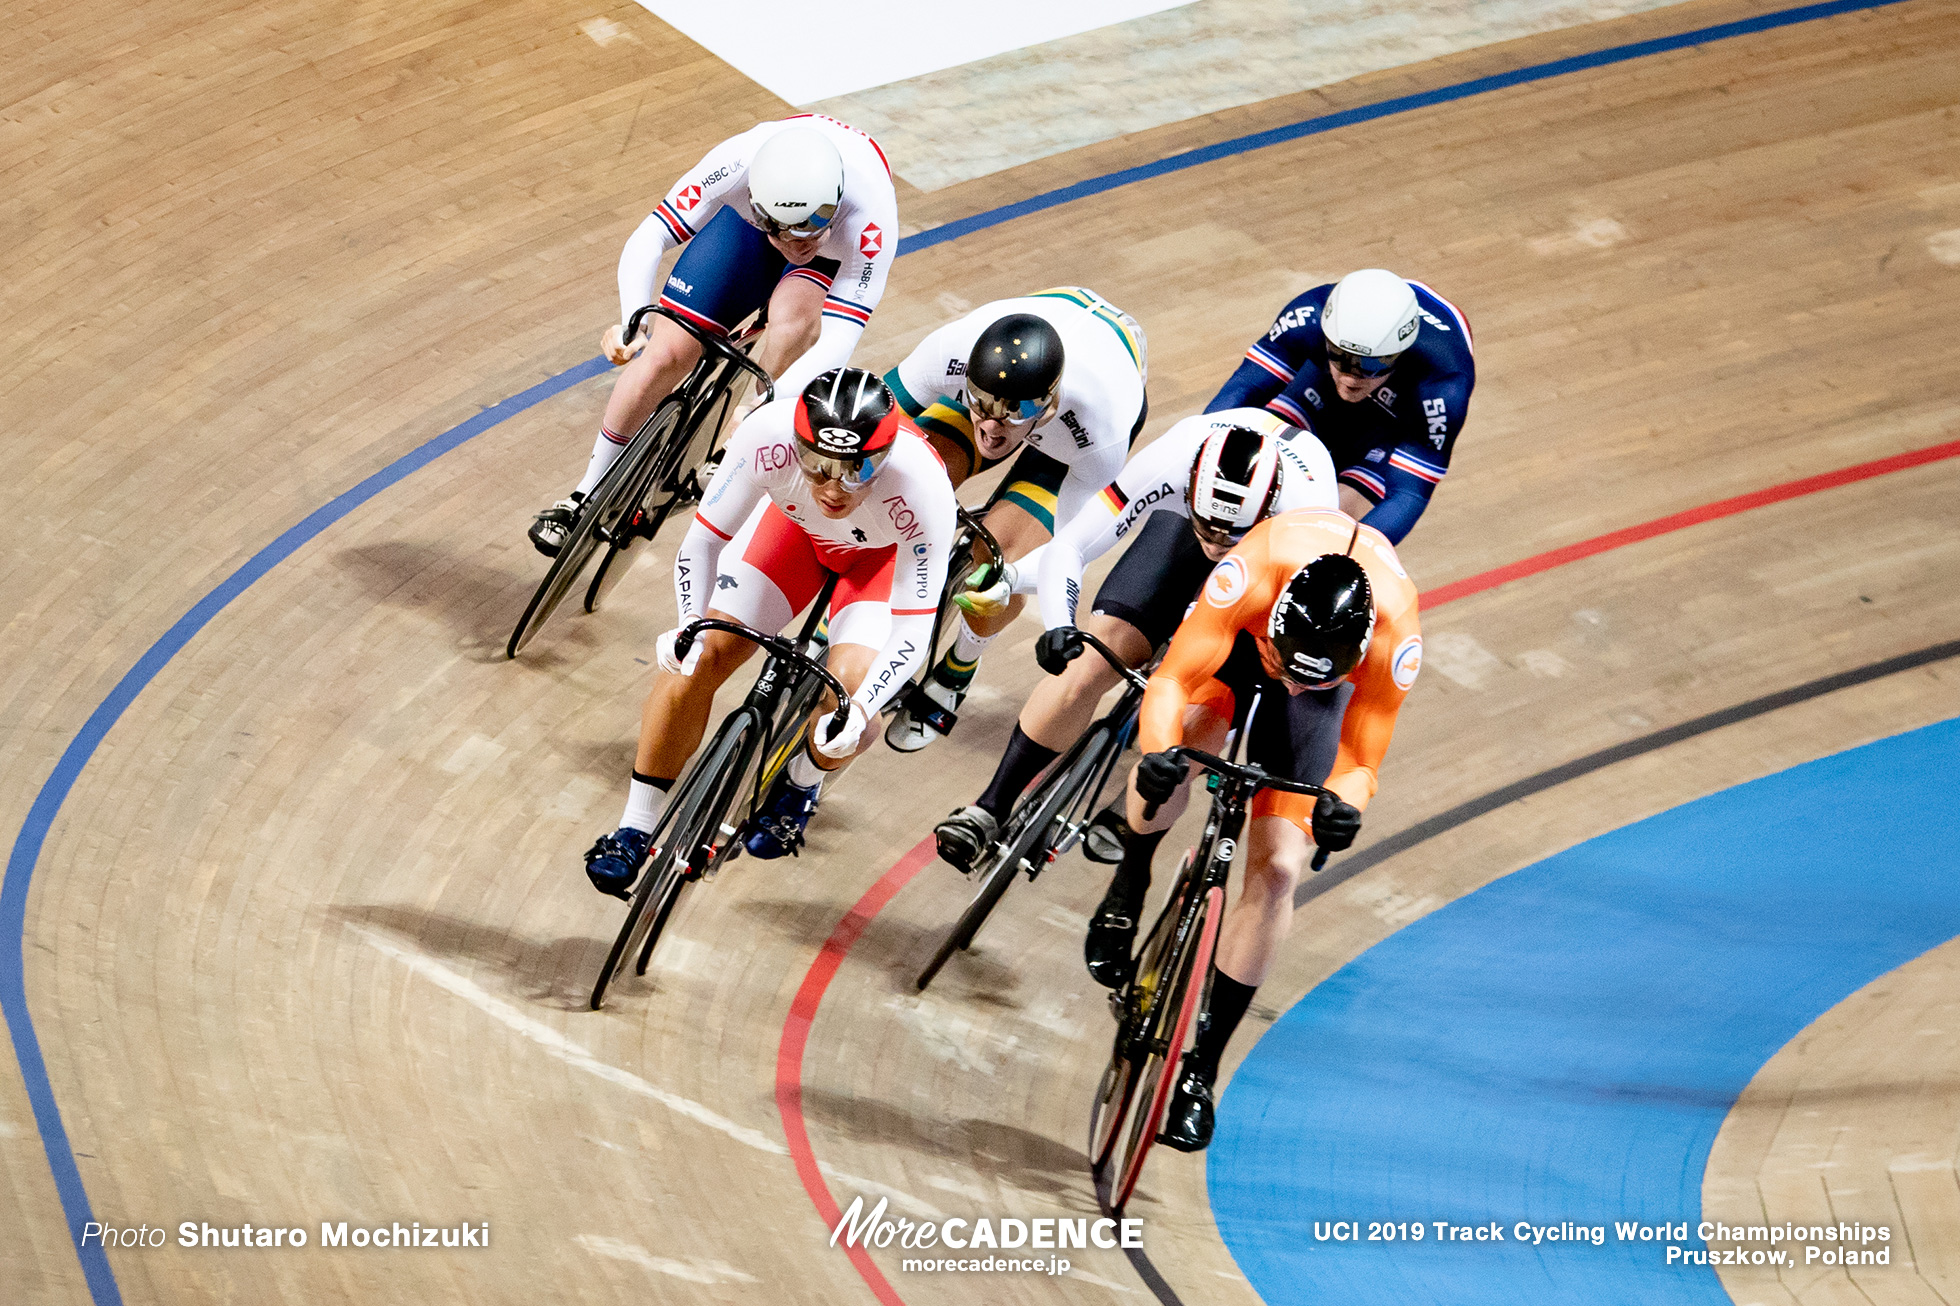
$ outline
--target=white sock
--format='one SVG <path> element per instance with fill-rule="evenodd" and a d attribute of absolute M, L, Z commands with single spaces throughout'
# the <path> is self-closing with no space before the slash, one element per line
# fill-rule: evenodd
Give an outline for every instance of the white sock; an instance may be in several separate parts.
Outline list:
<path fill-rule="evenodd" d="M 593 448 L 586 471 L 575 492 L 581 496 L 589 494 L 625 449 L 629 438 L 619 436 L 602 426 Z"/>
<path fill-rule="evenodd" d="M 997 635 L 978 635 L 973 631 L 963 613 L 960 619 L 955 641 L 950 653 L 950 660 L 958 668 L 970 667 L 978 662 L 987 647 L 996 639 Z"/>
<path fill-rule="evenodd" d="M 620 823 L 621 827 L 649 833 L 654 831 L 669 799 L 670 794 L 636 777 L 631 781 L 629 794 Z"/>
<path fill-rule="evenodd" d="M 786 770 L 790 782 L 806 789 L 819 786 L 826 774 L 812 759 L 807 749 L 800 749 L 788 764 Z"/>

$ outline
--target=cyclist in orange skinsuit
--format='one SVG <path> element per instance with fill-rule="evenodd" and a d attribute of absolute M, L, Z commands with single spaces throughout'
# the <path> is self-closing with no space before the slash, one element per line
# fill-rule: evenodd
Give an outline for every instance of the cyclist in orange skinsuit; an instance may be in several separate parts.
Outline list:
<path fill-rule="evenodd" d="M 1152 678 L 1139 713 L 1139 746 L 1146 754 L 1131 777 L 1124 859 L 1092 927 L 1088 948 L 1092 973 L 1105 982 L 1124 978 L 1154 849 L 1186 804 L 1188 771 L 1160 753 L 1180 742 L 1221 754 L 1228 728 L 1247 732 L 1245 759 L 1288 778 L 1326 785 L 1338 799 L 1261 790 L 1251 806 L 1245 879 L 1220 934 L 1206 1026 L 1186 1060 L 1164 1129 L 1164 1141 L 1188 1151 L 1204 1147 L 1212 1131 L 1211 1087 L 1223 1049 L 1290 927 L 1293 894 L 1313 842 L 1333 852 L 1350 847 L 1377 782 L 1400 706 L 1421 665 L 1417 591 L 1386 537 L 1335 510 L 1301 510 L 1274 517 L 1254 528 L 1215 568 Z M 1154 820 L 1141 819 L 1146 798 L 1164 801 Z"/>

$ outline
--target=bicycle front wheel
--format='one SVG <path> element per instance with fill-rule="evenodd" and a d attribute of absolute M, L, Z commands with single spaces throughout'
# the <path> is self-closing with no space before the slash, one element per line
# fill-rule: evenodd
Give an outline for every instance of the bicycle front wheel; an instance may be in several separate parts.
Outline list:
<path fill-rule="evenodd" d="M 1176 982 L 1164 995 L 1163 1009 L 1166 1016 L 1162 1040 L 1153 1040 L 1137 1074 L 1140 1110 L 1134 1112 L 1122 1159 L 1111 1182 L 1110 1209 L 1120 1216 L 1138 1181 L 1145 1158 L 1159 1134 L 1181 1061 L 1202 997 L 1223 912 L 1224 890 L 1215 886 L 1207 890 L 1200 905 L 1201 919 L 1194 924 L 1195 945 L 1187 949 L 1175 968 Z"/>
<path fill-rule="evenodd" d="M 637 958 L 637 973 L 642 974 L 703 849 L 711 848 L 720 821 L 739 782 L 756 729 L 753 713 L 744 707 L 730 717 L 677 789 L 657 847 L 653 852 L 589 999 L 592 1010 L 600 1010 L 607 992 L 631 958 Z"/>

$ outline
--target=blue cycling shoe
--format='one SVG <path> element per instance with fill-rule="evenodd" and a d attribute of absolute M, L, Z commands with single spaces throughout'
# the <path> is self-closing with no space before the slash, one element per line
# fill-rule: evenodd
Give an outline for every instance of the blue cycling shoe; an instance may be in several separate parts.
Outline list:
<path fill-rule="evenodd" d="M 585 855 L 586 872 L 594 887 L 603 893 L 625 899 L 648 854 L 652 836 L 649 832 L 623 827 L 612 834 L 600 837 Z"/>
<path fill-rule="evenodd" d="M 820 786 L 804 787 L 791 782 L 786 773 L 778 777 L 769 802 L 756 821 L 755 828 L 744 843 L 747 851 L 758 859 L 771 860 L 794 854 L 805 841 L 805 830 L 818 805 Z"/>

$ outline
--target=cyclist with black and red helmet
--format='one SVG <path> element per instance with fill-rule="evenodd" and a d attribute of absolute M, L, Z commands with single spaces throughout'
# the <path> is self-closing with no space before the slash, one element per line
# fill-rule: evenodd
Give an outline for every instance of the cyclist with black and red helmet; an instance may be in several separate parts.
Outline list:
<path fill-rule="evenodd" d="M 830 603 L 828 668 L 851 693 L 849 723 L 834 738 L 819 729 L 785 769 L 747 851 L 762 858 L 794 852 L 817 805 L 821 784 L 877 738 L 864 728 L 923 661 L 956 527 L 956 500 L 942 464 L 874 373 L 844 367 L 819 375 L 794 401 L 759 408 L 737 431 L 675 558 L 678 625 L 657 639 L 658 674 L 646 701 L 628 800 L 617 832 L 601 837 L 586 856 L 587 874 L 601 892 L 625 894 L 640 870 L 672 785 L 703 737 L 716 690 L 755 651 L 753 643 L 716 630 L 702 633 L 682 659 L 674 656 L 679 628 L 706 615 L 774 633 L 812 601 L 830 574 L 838 578 Z"/>
<path fill-rule="evenodd" d="M 1084 646 L 1077 633 L 1079 591 L 1085 566 L 1127 538 L 1130 545 L 1104 581 L 1082 626 L 1136 667 L 1169 641 L 1212 566 L 1254 525 L 1275 512 L 1336 506 L 1336 477 L 1329 455 L 1312 434 L 1259 409 L 1238 409 L 1186 418 L 1132 457 L 1117 476 L 1061 528 L 1040 554 L 1038 592 L 1045 630 L 1036 647 L 1037 662 L 1056 679 L 1042 681 L 1026 703 L 990 784 L 973 803 L 950 814 L 935 830 L 941 858 L 965 871 L 996 836 L 1007 814 L 1029 783 L 1086 729 L 1102 696 L 1116 683 L 1118 673 L 1100 656 L 1080 656 Z"/>

